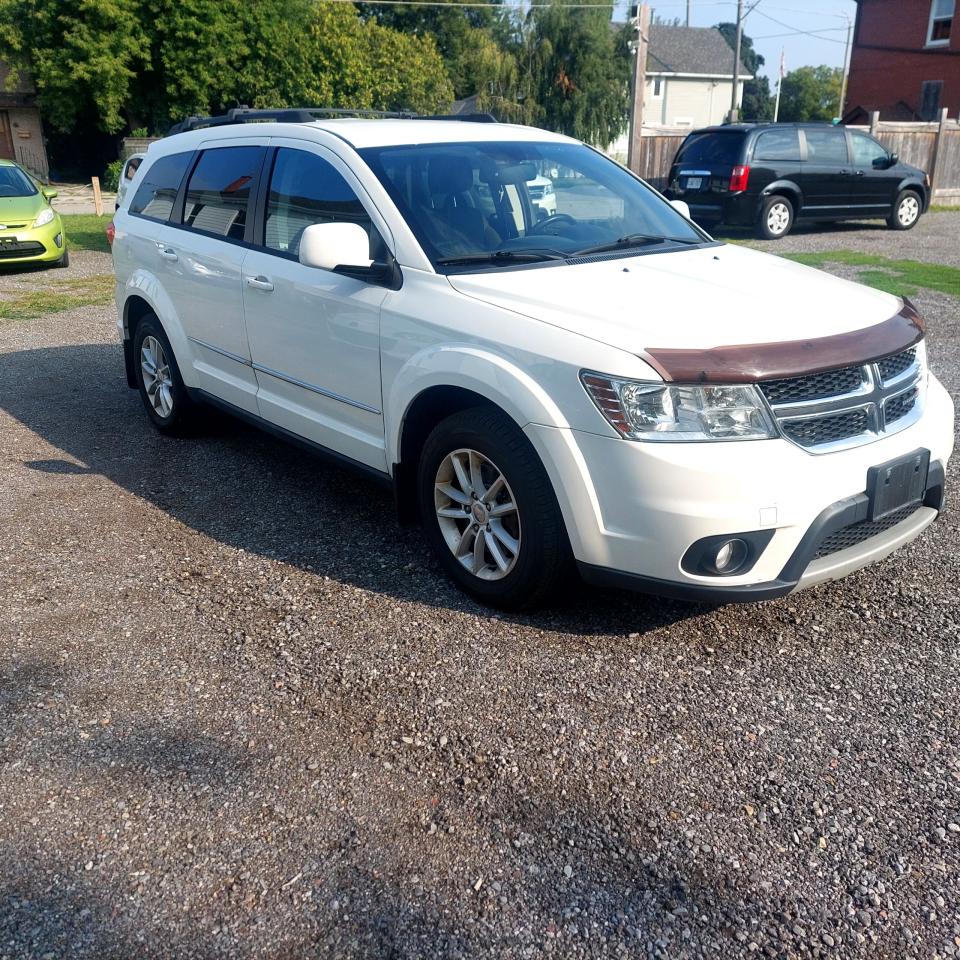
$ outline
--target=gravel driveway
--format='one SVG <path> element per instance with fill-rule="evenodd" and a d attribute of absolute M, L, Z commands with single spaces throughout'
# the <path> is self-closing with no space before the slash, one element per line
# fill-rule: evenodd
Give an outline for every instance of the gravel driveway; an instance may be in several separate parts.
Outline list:
<path fill-rule="evenodd" d="M 216 419 L 200 440 L 163 439 L 150 429 L 137 396 L 125 387 L 111 308 L 93 306 L 19 323 L 0 320 L 0 958 L 265 957 L 939 957 L 960 956 L 960 637 L 958 515 L 954 506 L 917 542 L 869 572 L 769 604 L 712 609 L 579 588 L 554 610 L 527 616 L 493 616 L 449 587 L 426 554 L 419 531 L 397 526 L 387 492 L 236 423 Z M 960 392 L 960 300 L 923 293 L 915 299 L 929 318 L 932 363 L 956 398 Z M 109 258 L 90 253 L 69 270 L 36 274 L 37 285 L 54 284 L 77 269 L 109 271 Z M 875 234 L 922 248 L 932 215 L 912 235 Z"/>

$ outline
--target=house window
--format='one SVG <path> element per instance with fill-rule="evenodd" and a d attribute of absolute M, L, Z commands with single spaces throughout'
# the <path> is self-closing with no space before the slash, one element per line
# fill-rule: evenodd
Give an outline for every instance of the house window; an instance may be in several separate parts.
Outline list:
<path fill-rule="evenodd" d="M 929 26 L 928 30 L 927 45 L 945 45 L 949 44 L 955 9 L 956 0 L 932 0 Z"/>
<path fill-rule="evenodd" d="M 653 83 L 652 94 L 653 98 L 658 98 L 662 97 L 662 78 L 657 77 L 653 79 Z"/>

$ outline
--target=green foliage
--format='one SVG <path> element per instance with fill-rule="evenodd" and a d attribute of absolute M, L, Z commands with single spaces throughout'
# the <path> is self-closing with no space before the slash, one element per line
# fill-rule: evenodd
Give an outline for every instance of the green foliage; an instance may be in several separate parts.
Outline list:
<path fill-rule="evenodd" d="M 116 192 L 119 185 L 119 180 L 124 162 L 124 158 L 119 158 L 108 165 L 101 179 L 102 188 L 106 191 L 111 192 Z"/>
<path fill-rule="evenodd" d="M 142 126 L 134 129 L 130 132 L 129 136 L 133 138 L 148 138 L 150 135 L 147 127 Z"/>
<path fill-rule="evenodd" d="M 106 228 L 111 220 L 111 216 L 106 216 L 99 217 L 94 214 L 60 214 L 67 238 L 68 246 L 71 251 L 86 250 L 109 253 L 110 249 L 106 234 Z"/>
<path fill-rule="evenodd" d="M 843 73 L 842 68 L 833 68 L 822 65 L 817 67 L 805 66 L 789 72 L 782 81 L 779 120 L 784 121 L 829 121 L 838 115 Z"/>
<path fill-rule="evenodd" d="M 765 63 L 765 58 L 754 49 L 753 40 L 745 34 L 741 38 L 741 62 L 753 79 L 744 83 L 743 97 L 740 114 L 742 119 L 752 121 L 772 120 L 774 107 L 769 80 L 766 76 L 758 77 L 758 71 Z M 735 51 L 736 41 L 736 23 L 725 22 L 717 25 L 716 29 L 722 33 L 731 49 Z"/>
<path fill-rule="evenodd" d="M 868 285 L 899 296 L 913 296 L 919 287 L 935 290 L 960 298 L 960 268 L 909 260 L 892 260 L 881 256 L 843 250 L 810 253 L 785 254 L 786 258 L 812 266 L 821 267 L 825 264 L 832 263 L 868 268 L 859 272 L 858 279 Z"/>
<path fill-rule="evenodd" d="M 91 112 L 106 133 L 145 125 L 158 130 L 190 114 L 215 112 L 240 103 L 261 106 L 307 105 L 440 111 L 452 100 L 453 91 L 432 35 L 405 35 L 359 16 L 353 5 L 309 0 L 93 0 L 0 0 L 0 56 L 18 70 L 30 70 L 36 84 L 40 103 L 49 122 L 59 130 L 72 130 Z"/>

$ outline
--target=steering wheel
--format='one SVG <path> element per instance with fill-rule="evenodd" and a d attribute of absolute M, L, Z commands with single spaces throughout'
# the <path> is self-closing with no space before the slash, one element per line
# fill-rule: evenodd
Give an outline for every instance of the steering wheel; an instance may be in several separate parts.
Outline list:
<path fill-rule="evenodd" d="M 577 222 L 572 216 L 562 213 L 547 216 L 541 220 L 537 221 L 533 229 L 527 233 L 539 233 L 543 232 L 543 228 L 555 223 L 560 224 L 562 223 L 577 226 Z"/>

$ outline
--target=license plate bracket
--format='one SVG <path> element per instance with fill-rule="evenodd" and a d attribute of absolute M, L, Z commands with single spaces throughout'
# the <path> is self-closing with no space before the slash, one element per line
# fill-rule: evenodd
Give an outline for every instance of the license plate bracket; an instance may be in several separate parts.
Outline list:
<path fill-rule="evenodd" d="M 699 177 L 687 177 L 685 185 L 685 190 L 691 191 L 694 190 L 700 190 L 703 182 L 703 178 L 698 176 Z"/>
<path fill-rule="evenodd" d="M 915 504 L 919 505 L 925 495 L 929 470 L 930 450 L 920 449 L 904 456 L 870 468 L 867 475 L 867 493 L 869 500 L 868 519 L 872 521 L 882 519 L 902 508 Z"/>

